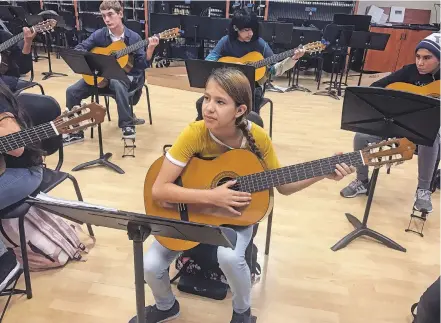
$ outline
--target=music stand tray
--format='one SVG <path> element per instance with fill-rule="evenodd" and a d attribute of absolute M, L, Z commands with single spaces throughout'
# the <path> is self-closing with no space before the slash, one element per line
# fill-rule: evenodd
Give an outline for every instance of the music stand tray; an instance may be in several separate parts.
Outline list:
<path fill-rule="evenodd" d="M 371 87 L 347 87 L 345 93 L 342 116 L 341 129 L 389 138 L 394 137 L 404 137 L 418 144 L 432 146 L 440 128 L 440 107 L 439 100 L 432 98 L 395 90 Z M 370 181 L 368 198 L 362 223 L 350 213 L 345 214 L 349 222 L 354 226 L 354 230 L 335 244 L 330 250 L 336 251 L 345 247 L 352 241 L 361 236 L 368 236 L 382 243 L 388 247 L 399 251 L 406 252 L 405 248 L 387 237 L 367 227 L 367 223 L 379 172 L 379 168 L 375 168 Z"/>
<path fill-rule="evenodd" d="M 86 223 L 127 231 L 129 240 L 133 241 L 137 316 L 132 318 L 129 323 L 145 323 L 145 301 L 144 278 L 143 249 L 143 243 L 151 234 L 159 236 L 187 240 L 235 249 L 237 234 L 233 229 L 225 227 L 219 227 L 194 223 L 156 217 L 147 215 L 88 205 L 84 203 L 77 202 L 67 205 L 62 202 L 46 201 L 34 198 L 31 198 L 26 201 L 39 208 L 51 212 L 69 220 L 81 224 Z"/>
<path fill-rule="evenodd" d="M 82 74 L 89 75 L 94 77 L 94 87 L 95 102 L 99 104 L 99 90 L 97 84 L 97 77 L 103 77 L 107 79 L 114 79 L 129 83 L 130 81 L 125 73 L 121 68 L 114 56 L 101 55 L 88 52 L 69 49 L 65 49 L 60 53 L 61 57 L 65 60 L 69 67 L 77 74 Z M 112 153 L 108 153 L 104 154 L 103 149 L 101 126 L 102 125 L 98 123 L 99 150 L 100 148 L 99 158 L 79 165 L 73 168 L 72 171 L 77 171 L 93 165 L 102 165 L 110 168 L 121 174 L 125 173 L 120 167 L 108 161 L 112 157 Z"/>

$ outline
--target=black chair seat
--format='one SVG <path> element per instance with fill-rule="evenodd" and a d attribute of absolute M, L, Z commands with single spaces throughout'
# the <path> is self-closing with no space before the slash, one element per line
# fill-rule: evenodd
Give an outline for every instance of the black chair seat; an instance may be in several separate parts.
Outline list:
<path fill-rule="evenodd" d="M 45 168 L 44 167 L 43 173 L 43 177 L 42 182 L 39 187 L 38 189 L 39 193 L 40 191 L 46 193 L 50 191 L 58 185 L 69 177 L 69 174 L 59 171 L 55 171 L 51 169 Z"/>
<path fill-rule="evenodd" d="M 19 202 L 14 204 L 7 208 L 0 211 L 0 219 L 8 219 L 19 218 L 19 217 L 24 215 L 25 213 L 26 215 L 29 210 L 31 205 L 28 203 L 23 203 L 23 200 Z"/>

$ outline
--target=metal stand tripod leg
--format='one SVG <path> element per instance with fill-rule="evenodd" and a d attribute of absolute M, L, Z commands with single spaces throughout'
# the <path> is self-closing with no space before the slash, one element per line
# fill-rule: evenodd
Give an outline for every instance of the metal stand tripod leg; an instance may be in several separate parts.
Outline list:
<path fill-rule="evenodd" d="M 48 50 L 48 58 L 49 70 L 48 72 L 44 72 L 41 74 L 45 76 L 41 79 L 44 80 L 45 80 L 53 76 L 67 76 L 67 74 L 54 72 L 52 71 L 51 62 L 51 50 L 52 46 L 51 45 L 51 40 L 48 38 L 51 36 L 45 35 L 46 39 L 47 46 Z"/>
<path fill-rule="evenodd" d="M 298 91 L 307 92 L 311 92 L 310 90 L 305 87 L 299 85 L 298 83 L 299 79 L 299 75 L 300 69 L 298 65 L 300 61 L 299 60 L 293 70 L 293 83 L 294 83 L 294 79 L 296 80 L 294 84 L 286 90 L 285 92 Z"/>
<path fill-rule="evenodd" d="M 360 222 L 357 218 L 352 215 L 348 213 L 345 214 L 349 222 L 354 226 L 355 230 L 350 233 L 343 238 L 332 247 L 331 246 L 331 250 L 336 251 L 345 247 L 351 242 L 359 237 L 364 236 L 368 236 L 382 243 L 388 247 L 399 251 L 406 252 L 406 249 L 387 237 L 375 231 L 368 228 L 367 223 L 375 189 L 376 183 L 378 176 L 379 170 L 377 167 L 373 172 L 369 189 L 369 194 L 367 203 L 364 215 L 363 222 Z"/>

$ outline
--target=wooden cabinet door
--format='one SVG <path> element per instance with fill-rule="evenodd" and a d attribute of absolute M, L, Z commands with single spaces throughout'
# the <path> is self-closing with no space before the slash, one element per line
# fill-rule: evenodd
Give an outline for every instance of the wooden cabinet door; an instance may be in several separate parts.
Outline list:
<path fill-rule="evenodd" d="M 373 32 L 390 34 L 391 35 L 384 51 L 368 50 L 365 63 L 364 70 L 366 71 L 387 72 L 391 72 L 395 71 L 396 66 L 400 51 L 401 43 L 404 36 L 405 30 L 391 28 L 371 27 L 370 31 Z"/>
<path fill-rule="evenodd" d="M 433 33 L 432 31 L 424 30 L 405 30 L 405 33 L 398 59 L 396 66 L 396 71 L 406 65 L 410 64 L 415 63 L 415 49 L 419 42 L 429 35 Z"/>

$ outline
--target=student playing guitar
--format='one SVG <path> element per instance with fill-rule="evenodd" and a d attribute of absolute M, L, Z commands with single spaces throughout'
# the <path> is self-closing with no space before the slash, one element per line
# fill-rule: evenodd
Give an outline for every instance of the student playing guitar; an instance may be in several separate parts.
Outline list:
<path fill-rule="evenodd" d="M 419 86 L 423 86 L 440 79 L 440 33 L 435 33 L 423 39 L 417 46 L 415 53 L 415 63 L 405 66 L 401 69 L 378 81 L 374 82 L 371 86 L 384 88 L 390 84 L 398 82 L 408 83 Z M 430 186 L 439 151 L 440 141 L 440 135 L 439 133 L 432 147 L 419 145 L 418 150 L 418 186 L 415 195 L 415 202 L 413 208 L 418 211 L 425 210 L 432 213 L 431 193 Z M 357 168 L 357 178 L 340 192 L 341 196 L 348 198 L 355 197 L 360 194 L 366 194 L 369 188 L 368 171 L 368 166 L 361 166 Z M 363 149 L 370 143 L 379 142 L 382 138 L 366 134 L 356 133 L 354 139 L 354 149 Z"/>
<path fill-rule="evenodd" d="M 119 120 L 118 125 L 122 130 L 122 134 L 123 138 L 135 138 L 135 124 L 141 124 L 145 121 L 141 119 L 134 120 L 130 108 L 128 95 L 129 91 L 135 88 L 140 84 L 144 82 L 144 71 L 148 66 L 147 62 L 151 59 L 153 52 L 160 40 L 156 37 L 151 37 L 146 51 L 142 48 L 133 53 L 134 62 L 134 66 L 128 74 L 131 84 L 127 84 L 118 80 L 110 80 L 108 90 L 114 93 L 117 105 Z M 123 40 L 127 46 L 134 44 L 141 41 L 141 37 L 136 33 L 125 26 L 122 21 L 123 15 L 123 9 L 120 1 L 105 0 L 100 4 L 100 11 L 106 26 L 101 29 L 97 30 L 87 39 L 74 48 L 78 50 L 89 51 L 96 47 L 105 47 L 116 41 Z M 66 105 L 69 110 L 74 106 L 81 104 L 81 100 L 91 96 L 93 88 L 82 79 L 76 83 L 69 87 L 66 92 Z M 82 131 L 64 138 L 64 145 L 84 140 L 84 135 Z"/>
<path fill-rule="evenodd" d="M 203 99 L 203 120 L 193 122 L 185 128 L 167 153 L 152 189 L 153 199 L 162 205 L 173 203 L 203 204 L 227 210 L 233 216 L 240 216 L 240 212 L 236 209 L 248 205 L 251 200 L 251 193 L 236 191 L 231 188 L 235 181 L 231 181 L 213 189 L 188 189 L 174 183 L 193 156 L 216 157 L 227 151 L 240 148 L 247 149 L 256 154 L 268 169 L 276 169 L 281 167 L 270 138 L 264 130 L 247 119 L 251 109 L 252 95 L 249 81 L 241 71 L 233 68 L 215 70 L 207 82 Z M 237 228 L 237 242 L 235 250 L 218 246 L 217 253 L 219 266 L 225 275 L 231 288 L 233 308 L 231 323 L 251 323 L 251 279 L 250 270 L 245 259 L 245 251 L 251 239 L 253 230 L 252 226 Z M 166 249 L 156 239 L 144 257 L 145 280 L 152 290 L 156 305 L 146 307 L 146 323 L 155 323 L 168 321 L 178 316 L 180 311 L 179 304 L 171 290 L 168 268 L 180 252 Z M 289 195 L 299 191 L 325 178 L 340 180 L 345 176 L 355 171 L 354 167 L 349 167 L 345 164 L 337 164 L 334 173 L 328 176 L 317 177 L 293 183 L 278 186 L 277 190 L 284 195 Z"/>
<path fill-rule="evenodd" d="M 229 27 L 229 34 L 223 37 L 205 59 L 211 61 L 216 61 L 225 56 L 240 57 L 254 51 L 261 53 L 265 58 L 275 55 L 270 47 L 263 39 L 259 37 L 259 25 L 257 17 L 255 14 L 244 8 L 235 12 Z M 306 53 L 303 49 L 299 49 L 294 56 L 277 63 L 269 68 L 269 73 L 274 76 L 279 76 L 295 66 L 296 62 Z M 264 93 L 264 89 L 260 84 L 256 83 L 254 98 L 254 107 L 251 109 L 258 114 Z M 197 116 L 197 120 L 202 120 L 202 105 L 203 97 L 196 102 Z"/>

